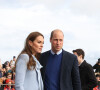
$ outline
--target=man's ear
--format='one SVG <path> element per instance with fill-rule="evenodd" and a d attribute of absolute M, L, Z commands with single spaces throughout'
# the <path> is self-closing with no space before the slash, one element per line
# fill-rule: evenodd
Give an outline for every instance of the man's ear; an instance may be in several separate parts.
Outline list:
<path fill-rule="evenodd" d="M 80 58 L 82 58 L 82 55 L 80 55 Z"/>
<path fill-rule="evenodd" d="M 32 41 L 30 39 L 28 42 L 29 46 L 32 46 Z"/>

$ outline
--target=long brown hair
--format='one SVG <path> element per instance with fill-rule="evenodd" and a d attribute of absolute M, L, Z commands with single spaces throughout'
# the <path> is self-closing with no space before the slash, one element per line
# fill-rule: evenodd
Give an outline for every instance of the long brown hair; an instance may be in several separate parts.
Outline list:
<path fill-rule="evenodd" d="M 26 39 L 25 45 L 24 48 L 19 55 L 20 57 L 20 54 L 24 54 L 24 53 L 28 54 L 29 58 L 29 62 L 27 64 L 27 69 L 31 70 L 32 68 L 31 69 L 32 65 L 34 70 L 34 67 L 35 69 L 36 63 L 33 58 L 32 56 L 32 52 L 33 52 L 31 47 L 28 42 L 29 42 L 29 40 L 33 42 L 38 36 L 42 36 L 44 39 L 44 37 L 41 33 L 37 32 L 34 32 L 30 33 Z M 41 53 L 37 53 L 35 56 L 39 61 L 40 54 Z"/>

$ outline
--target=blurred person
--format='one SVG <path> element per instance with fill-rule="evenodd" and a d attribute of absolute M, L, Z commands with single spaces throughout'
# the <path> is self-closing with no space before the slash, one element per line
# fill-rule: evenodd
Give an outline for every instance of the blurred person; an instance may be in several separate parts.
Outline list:
<path fill-rule="evenodd" d="M 0 79 L 3 75 L 2 70 L 2 65 L 0 65 Z"/>
<path fill-rule="evenodd" d="M 1 58 L 0 61 L 0 70 L 2 67 Z"/>
<path fill-rule="evenodd" d="M 7 78 L 12 79 L 12 73 L 7 73 Z"/>
<path fill-rule="evenodd" d="M 13 68 L 12 71 L 12 79 L 15 83 L 15 77 L 16 73 L 15 72 L 15 68 Z"/>
<path fill-rule="evenodd" d="M 10 66 L 6 66 L 5 70 L 7 71 L 4 73 L 4 76 L 7 77 L 7 73 L 11 73 L 12 72 Z"/>
<path fill-rule="evenodd" d="M 73 50 L 73 55 L 74 53 L 77 57 L 79 66 L 80 77 L 81 81 L 82 90 L 93 90 L 93 88 L 97 85 L 97 81 L 93 70 L 92 66 L 84 60 L 85 54 L 85 52 L 81 49 L 75 49 L 77 50 Z"/>
<path fill-rule="evenodd" d="M 13 56 L 13 61 L 17 62 L 16 61 L 16 56 Z"/>
<path fill-rule="evenodd" d="M 96 78 L 98 83 L 97 86 L 92 90 L 100 90 L 100 75 L 98 74 L 97 73 Z"/>
<path fill-rule="evenodd" d="M 3 77 L 1 78 L 3 82 L 6 80 L 6 77 Z"/>
<path fill-rule="evenodd" d="M 100 75 L 98 73 L 96 76 L 97 81 L 100 81 Z"/>
<path fill-rule="evenodd" d="M 51 50 L 48 51 L 43 53 L 42 54 L 40 61 L 43 67 L 41 70 L 42 76 L 44 83 L 44 90 L 81 90 L 80 78 L 79 73 L 78 64 L 77 57 L 74 55 L 62 49 L 63 45 L 63 43 L 64 35 L 62 31 L 58 29 L 56 29 L 51 32 L 50 40 L 51 44 Z"/>
<path fill-rule="evenodd" d="M 12 73 L 7 73 L 7 79 L 11 79 L 13 85 L 14 84 L 15 84 L 15 80 L 13 80 L 12 75 Z M 15 85 L 12 86 L 13 87 L 15 88 Z"/>
<path fill-rule="evenodd" d="M 6 61 L 6 63 L 5 61 L 3 65 L 2 63 L 2 68 L 6 68 L 6 66 L 9 66 L 9 61 Z"/>
<path fill-rule="evenodd" d="M 26 39 L 25 46 L 21 53 L 20 53 L 16 62 L 16 69 L 15 84 L 15 89 L 18 90 L 43 90 L 43 84 L 41 75 L 40 70 L 42 67 L 38 60 L 39 60 L 39 57 L 42 50 L 44 41 L 44 37 L 41 33 L 37 32 L 34 32 L 30 33 Z"/>
<path fill-rule="evenodd" d="M 8 72 L 11 68 L 8 66 L 6 66 L 6 72 Z"/>
<path fill-rule="evenodd" d="M 12 87 L 11 83 L 12 85 L 12 80 L 10 79 L 6 79 L 5 83 L 6 81 L 6 84 L 9 84 L 5 86 L 4 89 L 5 90 L 16 90 Z"/>
<path fill-rule="evenodd" d="M 0 72 L 0 78 L 3 76 L 2 71 L 1 69 Z"/>
<path fill-rule="evenodd" d="M 4 68 L 2 68 L 2 76 L 4 76 L 6 72 L 6 69 Z"/>
<path fill-rule="evenodd" d="M 10 68 L 11 68 L 15 67 L 15 63 L 14 65 L 13 60 L 11 60 L 10 63 Z"/>
<path fill-rule="evenodd" d="M 8 67 L 10 67 L 10 65 L 9 61 L 7 61 L 3 64 L 5 64 L 5 68 Z"/>
<path fill-rule="evenodd" d="M 95 73 L 100 73 L 100 57 L 97 62 L 93 67 L 93 69 L 97 69 L 95 71 Z"/>
<path fill-rule="evenodd" d="M 4 83 L 3 82 L 3 80 L 4 79 L 0 78 L 0 84 Z"/>
<path fill-rule="evenodd" d="M 1 77 L 0 80 L 0 90 L 3 90 L 3 85 L 2 87 L 3 81 Z"/>
<path fill-rule="evenodd" d="M 5 84 L 6 77 L 3 77 L 1 78 L 0 79 L 1 84 Z M 4 85 L 1 85 L 2 88 L 4 88 Z"/>
<path fill-rule="evenodd" d="M 14 67 L 15 67 L 16 60 L 16 56 L 13 56 L 13 59 L 11 63 L 12 63 L 11 66 Z"/>
<path fill-rule="evenodd" d="M 2 76 L 2 67 L 1 58 L 0 61 L 0 79 Z"/>

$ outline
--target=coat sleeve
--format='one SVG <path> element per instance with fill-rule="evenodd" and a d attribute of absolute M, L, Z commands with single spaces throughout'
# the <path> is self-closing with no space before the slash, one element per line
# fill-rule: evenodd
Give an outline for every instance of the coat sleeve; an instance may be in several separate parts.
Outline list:
<path fill-rule="evenodd" d="M 72 76 L 71 74 L 72 78 L 73 90 L 83 90 L 81 88 L 81 84 L 79 71 L 78 62 L 77 58 L 76 56 L 73 63 L 72 72 Z"/>
<path fill-rule="evenodd" d="M 93 69 L 97 69 L 97 65 L 96 63 L 93 67 Z"/>
<path fill-rule="evenodd" d="M 16 70 L 15 83 L 15 90 L 24 90 L 24 81 L 27 68 L 27 62 L 29 58 L 27 54 L 21 54 L 18 58 L 16 65 Z"/>
<path fill-rule="evenodd" d="M 93 70 L 92 66 L 88 64 L 87 69 L 86 67 L 87 77 L 88 75 L 87 79 L 88 77 L 88 82 L 87 86 L 86 86 L 82 89 L 87 90 L 92 89 L 97 86 L 97 81 Z"/>

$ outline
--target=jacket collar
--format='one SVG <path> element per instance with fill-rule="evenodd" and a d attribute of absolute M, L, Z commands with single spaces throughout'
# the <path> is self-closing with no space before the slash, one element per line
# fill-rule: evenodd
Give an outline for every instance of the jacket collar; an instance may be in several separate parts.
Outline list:
<path fill-rule="evenodd" d="M 40 69 L 44 66 L 42 66 L 34 55 L 32 55 L 33 58 L 36 62 L 36 68 L 39 69 Z"/>

